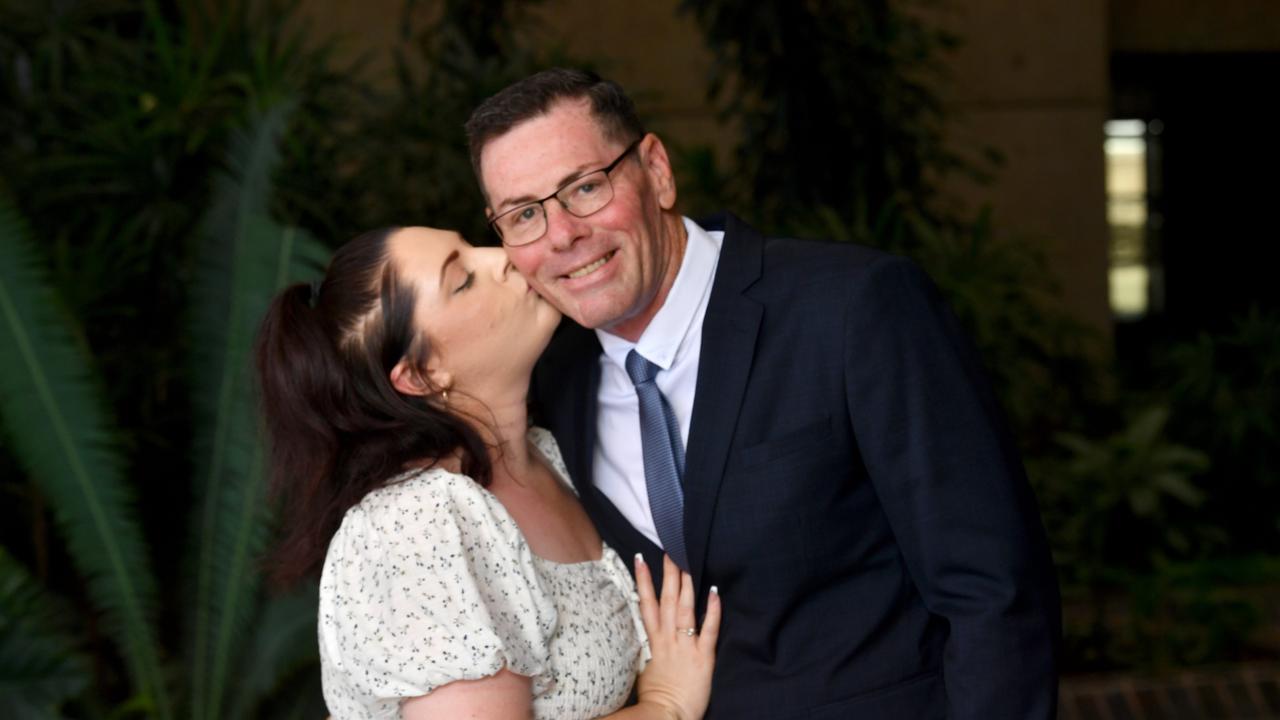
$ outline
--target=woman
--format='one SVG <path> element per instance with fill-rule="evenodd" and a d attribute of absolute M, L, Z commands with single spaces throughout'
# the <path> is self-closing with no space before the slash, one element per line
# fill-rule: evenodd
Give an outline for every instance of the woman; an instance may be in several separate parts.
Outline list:
<path fill-rule="evenodd" d="M 693 583 L 668 561 L 661 599 L 655 597 L 648 569 L 637 561 L 638 596 L 623 563 L 601 540 L 577 501 L 554 442 L 547 432 L 528 428 L 525 403 L 532 367 L 560 318 L 512 268 L 500 249 L 472 248 L 455 233 L 419 227 L 368 232 L 337 250 L 323 283 L 290 287 L 273 302 L 260 333 L 257 362 L 272 450 L 273 485 L 288 507 L 278 575 L 287 582 L 322 568 L 319 632 L 325 699 L 335 718 L 430 717 L 541 718 L 699 718 L 707 703 L 721 605 L 713 588 L 701 634 L 695 634 Z M 638 704 L 621 709 L 649 652 L 653 656 L 638 679 Z"/>

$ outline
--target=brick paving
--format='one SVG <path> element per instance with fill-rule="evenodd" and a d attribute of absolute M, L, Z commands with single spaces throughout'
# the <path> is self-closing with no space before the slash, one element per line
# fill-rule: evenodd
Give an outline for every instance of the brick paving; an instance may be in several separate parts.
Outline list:
<path fill-rule="evenodd" d="M 1183 671 L 1155 677 L 1129 675 L 1065 677 L 1060 682 L 1059 720 L 1280 720 L 1280 662 Z"/>

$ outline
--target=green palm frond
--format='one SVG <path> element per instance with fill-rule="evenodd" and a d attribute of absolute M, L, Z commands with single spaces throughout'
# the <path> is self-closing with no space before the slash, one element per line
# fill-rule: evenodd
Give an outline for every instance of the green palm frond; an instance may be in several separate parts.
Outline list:
<path fill-rule="evenodd" d="M 256 564 L 265 548 L 269 526 L 263 473 L 264 455 L 251 372 L 254 335 L 271 297 L 288 283 L 318 276 L 328 251 L 299 230 L 279 227 L 267 214 L 273 172 L 278 162 L 277 144 L 289 114 L 287 106 L 279 105 L 259 116 L 231 140 L 227 171 L 216 180 L 214 202 L 201 230 L 203 259 L 194 300 L 192 329 L 196 356 L 194 405 L 196 409 L 198 515 L 195 522 L 198 554 L 192 658 L 192 718 L 220 718 L 232 663 L 236 660 L 255 608 L 259 586 Z"/>
<path fill-rule="evenodd" d="M 318 587 L 313 584 L 305 584 L 297 590 L 287 595 L 270 598 L 264 602 L 253 626 L 250 645 L 245 649 L 244 661 L 237 669 L 238 681 L 235 685 L 230 703 L 229 718 L 249 717 L 252 710 L 279 688 L 295 673 L 318 662 L 316 638 L 316 615 L 318 604 Z"/>
<path fill-rule="evenodd" d="M 122 478 L 123 461 L 109 429 L 110 423 L 94 382 L 90 363 L 67 319 L 58 312 L 58 303 L 33 250 L 23 221 L 9 202 L 0 198 L 0 424 L 26 472 L 49 499 L 73 561 L 86 582 L 91 600 L 103 616 L 107 632 L 118 643 L 139 693 L 153 704 L 153 711 L 163 718 L 172 717 L 154 630 L 155 583 L 130 490 Z"/>
<path fill-rule="evenodd" d="M 69 613 L 43 590 L 36 580 L 0 547 L 0 707 L 4 707 L 6 717 L 16 720 L 42 720 L 59 717 L 57 710 L 59 706 L 82 691 L 89 682 L 88 660 L 81 654 L 64 622 Z"/>

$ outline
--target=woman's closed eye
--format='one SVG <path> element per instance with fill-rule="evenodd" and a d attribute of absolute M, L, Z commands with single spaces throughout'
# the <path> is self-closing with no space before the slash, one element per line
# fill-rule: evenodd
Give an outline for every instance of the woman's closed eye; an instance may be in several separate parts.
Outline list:
<path fill-rule="evenodd" d="M 453 294 L 457 294 L 469 288 L 473 283 L 475 276 L 475 271 L 468 271 L 464 280 L 453 292 Z"/>

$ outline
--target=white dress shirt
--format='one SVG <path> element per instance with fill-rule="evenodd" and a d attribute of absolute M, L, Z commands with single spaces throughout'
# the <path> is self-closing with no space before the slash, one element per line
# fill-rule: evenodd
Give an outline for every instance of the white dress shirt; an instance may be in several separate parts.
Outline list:
<path fill-rule="evenodd" d="M 682 441 L 687 445 L 697 379 L 703 324 L 724 233 L 705 231 L 688 218 L 683 219 L 688 238 L 682 264 L 664 303 L 635 344 L 602 330 L 596 331 L 603 349 L 598 397 L 597 437 L 593 460 L 594 483 L 636 529 L 662 548 L 650 510 L 642 458 L 637 393 L 625 369 L 625 358 L 632 349 L 661 368 L 654 380 L 678 419 Z"/>

